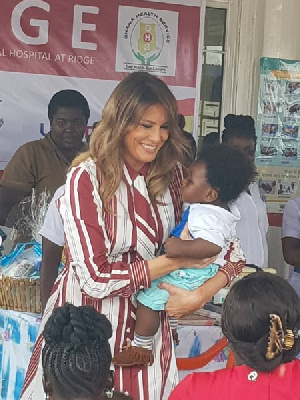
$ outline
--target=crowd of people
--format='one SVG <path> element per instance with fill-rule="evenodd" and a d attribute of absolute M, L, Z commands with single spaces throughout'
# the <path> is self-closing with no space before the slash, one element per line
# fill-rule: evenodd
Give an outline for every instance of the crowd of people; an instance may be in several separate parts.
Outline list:
<path fill-rule="evenodd" d="M 299 309 L 298 298 L 292 287 L 281 278 L 260 271 L 234 284 L 225 301 L 221 327 L 235 354 L 236 366 L 231 372 L 191 375 L 179 384 L 174 347 L 178 318 L 199 309 L 221 289 L 237 277 L 246 264 L 261 269 L 269 266 L 266 236 L 268 226 L 266 208 L 255 182 L 255 160 L 256 135 L 253 117 L 231 114 L 225 117 L 223 135 L 213 134 L 197 155 L 194 137 L 184 130 L 184 117 L 178 113 L 176 99 L 166 84 L 160 79 L 146 72 L 133 72 L 125 77 L 112 92 L 92 133 L 88 145 L 82 142 L 90 114 L 88 103 L 82 94 L 74 90 L 61 90 L 51 98 L 48 108 L 50 131 L 43 139 L 25 144 L 17 151 L 7 166 L 0 184 L 0 223 L 9 225 L 13 209 L 34 188 L 37 194 L 47 190 L 52 198 L 41 232 L 43 249 L 41 271 L 42 322 L 25 378 L 21 399 L 59 399 L 98 400 L 107 398 L 145 400 L 205 398 L 216 396 L 224 379 L 228 398 L 247 398 L 240 395 L 244 389 L 253 395 L 262 393 L 259 385 L 245 386 L 254 381 L 275 391 L 284 365 L 288 383 L 300 367 L 295 359 L 298 347 Z M 297 268 L 300 235 L 288 227 L 281 242 L 288 261 Z M 59 270 L 63 251 L 65 260 L 63 269 Z M 282 399 L 280 390 L 278 396 L 260 398 Z"/>

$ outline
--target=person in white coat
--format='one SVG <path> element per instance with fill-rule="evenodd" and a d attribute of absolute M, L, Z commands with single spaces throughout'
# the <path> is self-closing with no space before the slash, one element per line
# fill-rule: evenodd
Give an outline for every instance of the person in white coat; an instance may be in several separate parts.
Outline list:
<path fill-rule="evenodd" d="M 294 288 L 300 298 L 300 196 L 296 198 L 289 200 L 286 204 L 283 215 L 282 232 L 282 248 L 284 260 L 289 264 L 293 266 L 294 270 L 290 273 L 289 282 L 293 288 Z"/>
<path fill-rule="evenodd" d="M 268 221 L 266 207 L 265 203 L 260 196 L 259 189 L 256 183 L 252 182 L 249 186 L 247 191 L 243 192 L 236 201 L 235 204 L 238 207 L 241 217 L 237 224 L 236 228 L 237 236 L 240 240 L 242 249 L 246 259 L 246 265 L 255 266 L 260 268 L 264 268 L 268 267 L 268 249 L 266 237 L 268 226 Z M 224 122 L 225 128 L 222 135 L 222 143 L 229 146 L 237 148 L 243 152 L 248 157 L 250 161 L 254 163 L 255 158 L 256 136 L 254 119 L 250 116 L 229 114 L 225 117 Z"/>

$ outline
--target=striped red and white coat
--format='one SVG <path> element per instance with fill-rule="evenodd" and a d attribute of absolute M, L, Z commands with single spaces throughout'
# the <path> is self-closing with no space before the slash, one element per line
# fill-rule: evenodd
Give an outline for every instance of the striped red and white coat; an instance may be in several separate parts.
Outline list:
<path fill-rule="evenodd" d="M 151 283 L 147 261 L 158 254 L 162 245 L 180 218 L 182 205 L 180 191 L 182 172 L 179 166 L 174 167 L 173 178 L 159 205 L 153 205 L 149 199 L 145 181 L 146 169 L 138 174 L 124 164 L 123 179 L 110 204 L 109 212 L 104 209 L 98 191 L 101 179 L 92 160 L 88 160 L 69 172 L 64 193 L 59 199 L 57 205 L 64 223 L 66 246 L 66 266 L 56 280 L 41 323 L 40 332 L 55 307 L 71 302 L 75 305 L 92 305 L 100 312 L 105 314 L 112 323 L 113 333 L 110 343 L 113 354 L 123 346 L 127 338 L 132 339 L 136 315 L 136 294 L 141 288 L 149 287 Z M 127 392 L 136 400 L 166 400 L 178 381 L 176 363 L 167 314 L 161 311 L 160 316 L 161 320 L 160 327 L 154 339 L 154 364 L 146 368 L 115 368 L 115 389 Z M 21 399 L 39 400 L 43 398 L 41 358 L 42 338 L 41 332 L 36 342 L 24 383 Z M 221 269 L 230 277 L 237 274 L 232 263 Z"/>
<path fill-rule="evenodd" d="M 180 186 L 182 181 L 181 168 L 175 167 L 172 182 L 162 198 L 164 205 L 153 206 L 148 197 L 144 175 L 138 175 L 128 167 L 124 166 L 123 178 L 110 205 L 111 212 L 105 211 L 98 193 L 99 182 L 94 161 L 90 160 L 73 169 L 68 174 L 64 195 L 58 200 L 58 207 L 64 223 L 66 246 L 66 265 L 56 281 L 42 320 L 40 332 L 55 307 L 60 306 L 67 302 L 77 305 L 89 304 L 108 317 L 113 327 L 113 336 L 110 341 L 112 353 L 119 350 L 124 345 L 125 339 L 133 337 L 136 305 L 135 293 L 151 284 L 147 260 L 158 254 L 162 244 L 179 221 L 181 212 Z M 115 368 L 115 386 L 117 390 L 129 392 L 134 399 L 154 400 L 167 399 L 170 392 L 178 382 L 176 364 L 167 314 L 162 311 L 160 328 L 155 337 L 154 347 L 155 351 L 154 364 L 146 368 Z M 40 357 L 42 343 L 41 334 L 37 340 L 24 383 L 22 399 L 43 399 L 41 362 Z M 152 215 L 151 223 L 143 218 Z M 144 210 L 146 202 L 150 210 Z"/>

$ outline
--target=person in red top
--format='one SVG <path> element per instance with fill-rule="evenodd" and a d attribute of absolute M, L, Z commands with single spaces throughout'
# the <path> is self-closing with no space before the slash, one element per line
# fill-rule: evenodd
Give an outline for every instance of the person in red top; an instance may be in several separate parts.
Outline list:
<path fill-rule="evenodd" d="M 299 351 L 300 303 L 299 299 L 293 288 L 280 277 L 263 272 L 257 272 L 246 277 L 234 284 L 224 303 L 222 319 L 222 330 L 229 342 L 235 355 L 236 364 L 234 368 L 211 372 L 190 374 L 178 385 L 170 395 L 169 400 L 197 399 L 224 400 L 281 400 L 286 399 L 293 400 L 300 399 L 300 360 L 295 358 Z"/>

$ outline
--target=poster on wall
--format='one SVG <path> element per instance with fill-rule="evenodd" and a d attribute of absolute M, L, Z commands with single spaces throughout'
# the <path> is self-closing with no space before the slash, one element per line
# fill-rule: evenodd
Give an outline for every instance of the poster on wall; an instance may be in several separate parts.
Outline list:
<path fill-rule="evenodd" d="M 300 174 L 300 169 L 295 167 L 279 167 L 261 166 L 257 168 L 258 175 L 257 182 L 261 197 L 266 201 L 268 213 L 282 213 L 287 201 L 300 195 L 300 188 L 299 184 Z"/>
<path fill-rule="evenodd" d="M 3 0 L 1 4 L 0 69 L 1 88 L 0 95 L 0 170 L 4 168 L 16 149 L 26 142 L 40 138 L 49 131 L 49 122 L 47 118 L 47 106 L 52 95 L 62 89 L 78 89 L 88 100 L 91 110 L 91 115 L 86 135 L 90 133 L 93 123 L 99 120 L 104 105 L 113 89 L 124 76 L 133 71 L 147 71 L 158 76 L 168 84 L 178 101 L 179 111 L 187 115 L 198 115 L 195 111 L 198 96 L 199 68 L 198 58 L 201 53 L 202 24 L 204 9 L 201 2 L 187 1 L 183 4 L 172 1 L 115 0 L 117 1 L 91 0 L 61 2 L 54 0 Z"/>
<path fill-rule="evenodd" d="M 268 213 L 282 213 L 287 200 L 299 196 L 300 160 L 300 61 L 288 60 L 262 57 L 260 61 L 260 79 L 257 121 L 257 142 L 256 163 L 258 167 L 258 182 L 261 194 L 266 200 Z"/>
<path fill-rule="evenodd" d="M 287 60 L 270 58 L 261 58 L 260 65 L 260 80 L 257 123 L 258 144 L 256 161 L 258 165 L 283 166 L 300 166 L 300 61 Z"/>

